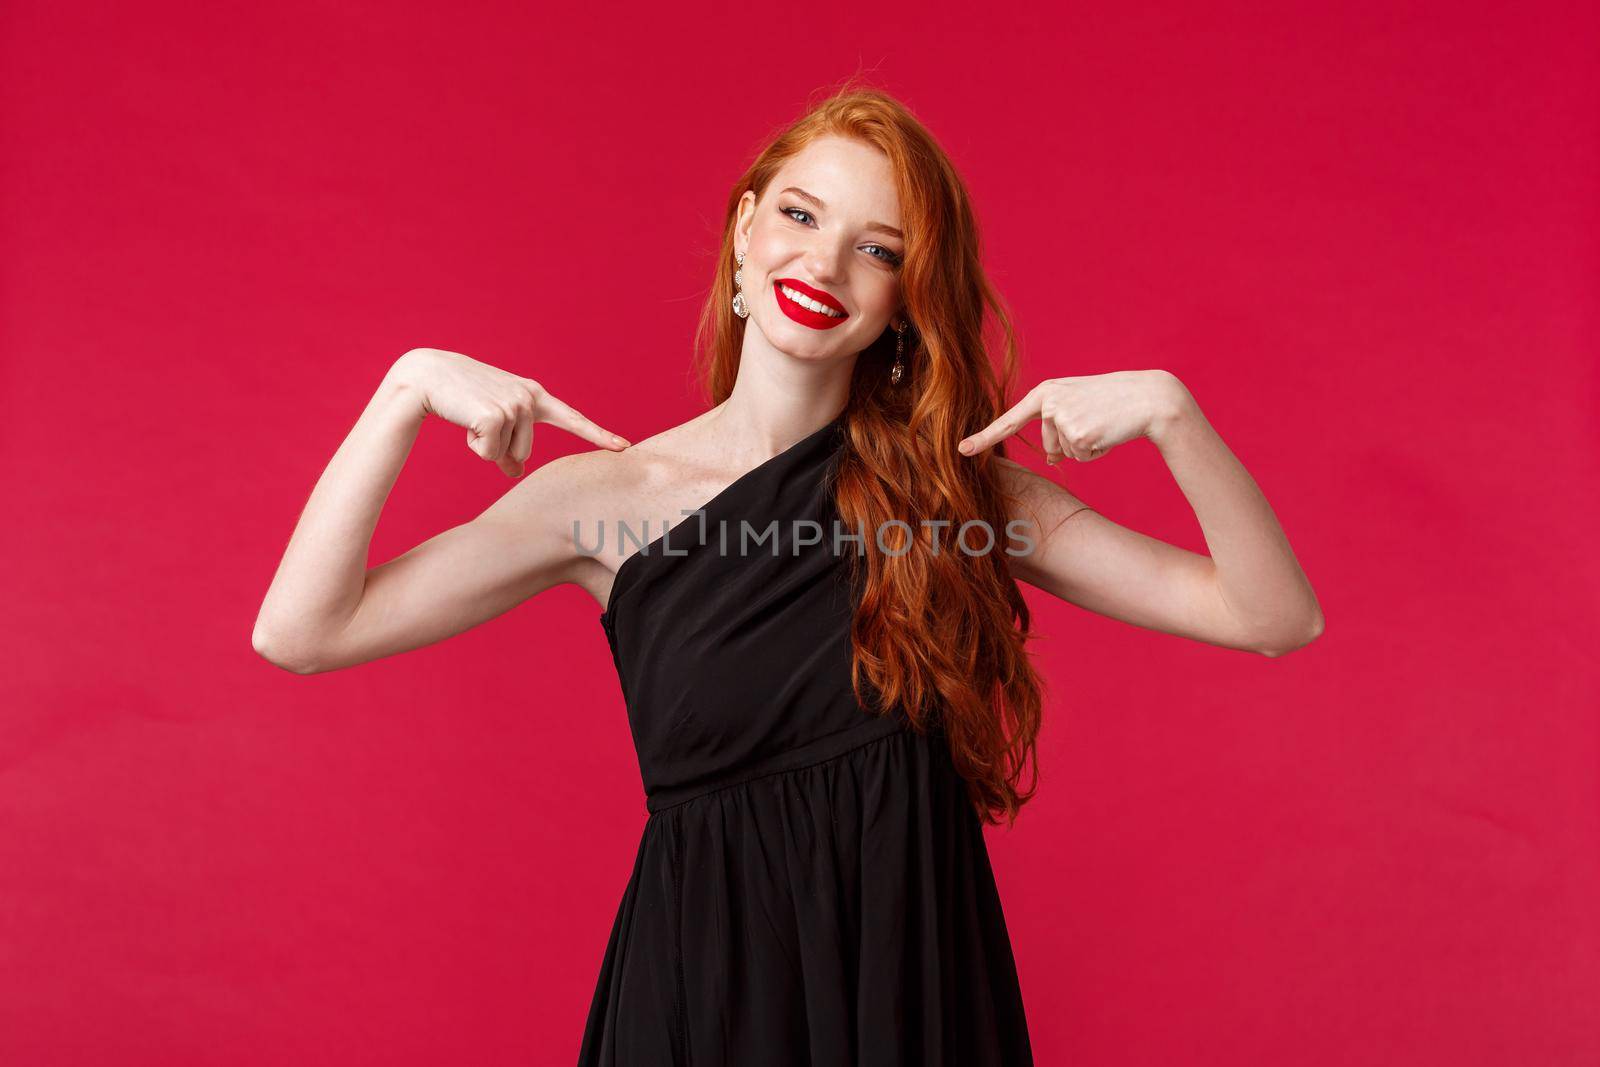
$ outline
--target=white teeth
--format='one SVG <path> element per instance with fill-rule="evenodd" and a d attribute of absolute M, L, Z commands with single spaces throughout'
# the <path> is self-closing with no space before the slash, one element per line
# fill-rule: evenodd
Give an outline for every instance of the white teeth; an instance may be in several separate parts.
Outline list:
<path fill-rule="evenodd" d="M 836 318 L 844 317 L 842 313 L 832 308 L 822 304 L 780 283 L 779 288 L 782 293 L 790 299 L 804 307 L 815 312 Z"/>

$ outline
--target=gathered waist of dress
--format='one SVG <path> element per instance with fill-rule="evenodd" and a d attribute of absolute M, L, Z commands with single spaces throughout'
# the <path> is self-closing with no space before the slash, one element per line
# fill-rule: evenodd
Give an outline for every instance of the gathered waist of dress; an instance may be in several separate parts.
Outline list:
<path fill-rule="evenodd" d="M 646 809 L 652 815 L 706 796 L 774 775 L 801 770 L 835 759 L 863 746 L 893 735 L 914 732 L 901 716 L 869 714 L 864 723 L 817 740 L 744 765 L 726 774 L 679 785 L 658 788 L 647 795 Z"/>

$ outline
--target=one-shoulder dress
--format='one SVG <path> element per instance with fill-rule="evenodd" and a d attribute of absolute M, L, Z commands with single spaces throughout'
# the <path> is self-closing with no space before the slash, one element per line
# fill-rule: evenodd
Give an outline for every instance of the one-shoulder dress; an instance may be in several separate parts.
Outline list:
<path fill-rule="evenodd" d="M 622 562 L 601 621 L 613 653 L 640 767 L 648 817 L 605 951 L 581 1043 L 579 1067 L 975 1067 L 1031 1065 L 1033 1061 L 1012 949 L 977 812 L 938 732 L 918 732 L 901 714 L 867 712 L 851 690 L 849 554 L 857 550 L 833 507 L 832 482 L 844 437 L 843 414 L 754 469 Z"/>

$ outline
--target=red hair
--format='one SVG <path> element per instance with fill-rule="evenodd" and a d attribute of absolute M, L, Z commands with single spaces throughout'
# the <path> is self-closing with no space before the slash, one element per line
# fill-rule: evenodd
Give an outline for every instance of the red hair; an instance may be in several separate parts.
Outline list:
<path fill-rule="evenodd" d="M 898 386 L 888 383 L 896 337 L 890 329 L 858 356 L 845 415 L 845 439 L 834 494 L 846 530 L 865 530 L 865 555 L 851 557 L 858 605 L 852 626 L 853 685 L 864 706 L 880 711 L 898 703 L 918 729 L 939 728 L 984 822 L 1010 824 L 1037 788 L 1037 752 L 1043 685 L 1025 650 L 1030 613 L 1006 562 L 1008 502 L 995 456 L 1004 454 L 1000 444 L 975 459 L 960 455 L 955 445 L 999 417 L 1017 372 L 1018 347 L 1006 308 L 982 270 L 977 226 L 965 186 L 933 135 L 899 102 L 879 89 L 841 88 L 778 133 L 731 188 L 717 269 L 696 337 L 702 383 L 714 405 L 732 394 L 746 322 L 732 312 L 731 262 L 739 201 L 747 189 L 761 197 L 779 170 L 818 136 L 843 136 L 877 147 L 892 163 L 906 238 L 900 281 L 907 328 L 904 376 Z M 985 521 L 994 535 L 991 550 L 972 556 L 953 545 L 954 532 L 973 519 Z M 985 309 L 991 311 L 1002 341 L 1003 363 L 997 376 L 984 342 Z M 899 556 L 879 552 L 876 531 L 882 530 L 887 548 Z M 911 525 L 909 551 L 904 526 L 882 526 L 894 519 Z M 883 700 L 862 697 L 865 679 Z M 922 524 L 939 519 L 950 524 L 936 530 Z M 1026 766 L 1032 779 L 1025 791 L 1020 784 Z"/>

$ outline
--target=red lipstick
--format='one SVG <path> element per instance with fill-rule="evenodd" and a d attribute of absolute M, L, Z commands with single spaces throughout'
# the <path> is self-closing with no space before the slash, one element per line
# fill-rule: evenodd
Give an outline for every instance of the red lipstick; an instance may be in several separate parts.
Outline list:
<path fill-rule="evenodd" d="M 774 294 L 780 308 L 787 316 L 803 325 L 816 329 L 823 330 L 834 328 L 847 320 L 848 314 L 840 303 L 830 295 L 793 278 L 781 278 L 774 282 Z M 796 302 L 783 292 L 783 287 L 797 292 L 838 313 L 831 315 L 815 311 Z"/>

